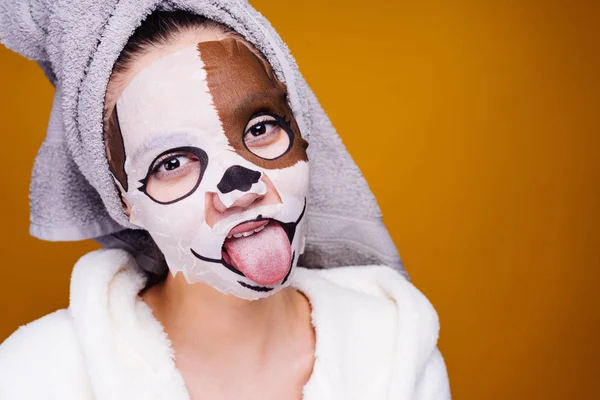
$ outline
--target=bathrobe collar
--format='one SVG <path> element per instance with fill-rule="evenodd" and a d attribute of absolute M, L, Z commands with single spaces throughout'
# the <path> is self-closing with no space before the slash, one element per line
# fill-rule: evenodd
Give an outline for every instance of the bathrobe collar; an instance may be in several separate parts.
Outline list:
<path fill-rule="evenodd" d="M 414 292 L 403 294 L 397 286 L 398 281 L 413 287 L 396 272 L 386 267 L 354 267 L 329 270 L 312 270 L 298 268 L 292 286 L 303 292 L 311 302 L 313 324 L 316 334 L 315 364 L 311 378 L 304 388 L 304 400 L 367 398 L 411 398 L 417 375 L 431 351 L 423 353 L 422 349 L 434 349 L 437 339 L 437 317 L 429 302 L 414 298 Z M 143 399 L 159 399 L 186 400 L 190 398 L 182 376 L 175 364 L 173 348 L 162 326 L 138 295 L 146 279 L 131 255 L 124 251 L 112 249 L 89 253 L 78 262 L 73 273 L 71 285 L 70 313 L 93 391 L 98 400 Z M 412 319 L 411 324 L 399 323 L 399 313 L 404 313 L 403 320 Z M 415 311 L 421 313 L 422 317 L 414 320 Z M 403 305 L 389 299 L 403 300 Z M 353 270 L 351 278 L 345 270 Z M 380 277 L 373 279 L 373 271 Z M 398 335 L 403 336 L 404 340 L 398 341 Z M 388 289 L 382 282 L 388 280 Z"/>

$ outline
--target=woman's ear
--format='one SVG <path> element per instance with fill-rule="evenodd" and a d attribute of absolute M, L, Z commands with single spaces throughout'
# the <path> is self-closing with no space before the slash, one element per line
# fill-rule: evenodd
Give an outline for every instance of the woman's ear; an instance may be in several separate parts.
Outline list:
<path fill-rule="evenodd" d="M 128 202 L 125 198 L 125 197 L 121 195 L 121 199 L 123 206 L 125 212 L 128 217 L 130 217 L 130 213 L 131 211 L 130 206 Z"/>

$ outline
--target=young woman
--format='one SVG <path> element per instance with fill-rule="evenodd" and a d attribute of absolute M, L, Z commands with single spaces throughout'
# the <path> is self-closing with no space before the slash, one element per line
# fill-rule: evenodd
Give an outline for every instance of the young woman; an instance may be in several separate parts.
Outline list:
<path fill-rule="evenodd" d="M 33 202 L 32 234 L 50 240 L 95 238 L 110 247 L 84 256 L 73 269 L 70 306 L 21 328 L 0 346 L 0 398 L 121 399 L 446 399 L 450 397 L 444 364 L 437 347 L 437 315 L 425 297 L 394 268 L 398 263 L 383 226 L 369 217 L 376 205 L 311 92 L 301 80 L 287 51 L 270 26 L 244 2 L 169 2 L 166 10 L 157 10 L 153 1 L 90 5 L 90 10 L 60 2 L 32 17 L 45 40 L 28 44 L 16 39 L 26 31 L 6 23 L 0 32 L 4 44 L 39 61 L 58 88 L 46 145 L 74 159 L 69 165 L 61 164 L 66 178 L 57 184 L 56 192 L 74 193 L 76 209 L 63 200 Z M 44 159 L 44 145 L 36 162 L 32 197 L 46 195 L 35 184 L 55 160 Z M 57 206 L 65 215 L 38 224 L 36 215 L 57 215 Z M 1 22 L 23 14 L 5 6 Z M 53 121 L 66 140 L 57 140 Z M 67 178 L 82 174 L 93 187 L 81 180 Z"/>

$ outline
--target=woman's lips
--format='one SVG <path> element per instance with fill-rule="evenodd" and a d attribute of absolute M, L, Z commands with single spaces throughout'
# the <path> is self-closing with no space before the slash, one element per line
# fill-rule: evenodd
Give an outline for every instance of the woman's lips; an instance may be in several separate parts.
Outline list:
<path fill-rule="evenodd" d="M 238 237 L 248 236 L 257 231 L 257 232 L 263 229 L 269 222 L 268 220 L 263 220 L 259 221 L 252 221 L 240 224 L 235 227 L 228 233 L 227 237 L 228 239 L 233 237 L 240 238 Z"/>

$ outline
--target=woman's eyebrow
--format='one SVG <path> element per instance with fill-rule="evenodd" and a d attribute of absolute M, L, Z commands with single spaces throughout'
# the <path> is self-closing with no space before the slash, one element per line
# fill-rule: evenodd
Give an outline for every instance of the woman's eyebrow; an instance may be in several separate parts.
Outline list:
<path fill-rule="evenodd" d="M 158 134 L 154 136 L 150 137 L 143 141 L 141 145 L 134 151 L 130 159 L 131 162 L 135 163 L 143 156 L 149 152 L 154 151 L 158 148 L 163 149 L 168 146 L 177 147 L 173 144 L 178 142 L 189 138 L 189 134 L 186 132 L 180 132 L 176 132 L 165 134 Z"/>
<path fill-rule="evenodd" d="M 254 91 L 246 93 L 244 95 L 236 105 L 238 107 L 234 107 L 234 112 L 236 112 L 248 106 L 246 105 L 265 104 L 277 104 L 281 99 L 277 96 L 281 94 L 281 91 L 276 88 L 272 87 L 273 88 L 268 88 L 258 91 Z"/>

